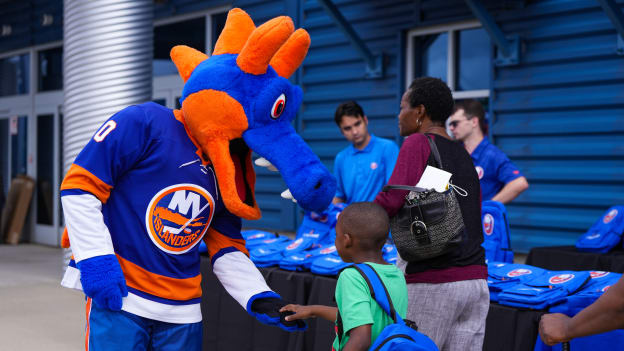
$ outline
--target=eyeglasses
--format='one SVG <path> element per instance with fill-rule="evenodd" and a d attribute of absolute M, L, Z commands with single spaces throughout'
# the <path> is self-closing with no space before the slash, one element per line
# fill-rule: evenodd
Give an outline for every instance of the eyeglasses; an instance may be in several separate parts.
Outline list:
<path fill-rule="evenodd" d="M 457 120 L 449 122 L 449 127 L 453 128 L 457 127 L 457 125 L 463 121 L 465 120 Z"/>

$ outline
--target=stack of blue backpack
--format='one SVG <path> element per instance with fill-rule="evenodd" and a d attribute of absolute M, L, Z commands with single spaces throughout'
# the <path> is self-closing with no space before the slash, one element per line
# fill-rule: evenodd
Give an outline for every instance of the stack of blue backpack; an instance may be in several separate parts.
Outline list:
<path fill-rule="evenodd" d="M 485 250 L 486 263 L 492 261 L 513 263 L 513 252 L 511 246 L 509 224 L 507 218 L 507 212 L 505 207 L 502 203 L 495 201 L 488 200 L 482 202 L 482 220 L 484 239 L 482 245 Z"/>
<path fill-rule="evenodd" d="M 306 212 L 301 225 L 298 229 L 295 238 L 291 240 L 287 237 L 272 233 L 256 230 L 243 231 L 243 236 L 246 241 L 246 246 L 249 251 L 251 260 L 259 267 L 278 266 L 284 270 L 299 271 L 308 270 L 314 273 L 322 275 L 337 275 L 341 270 L 349 265 L 341 260 L 334 244 L 336 234 L 335 227 L 339 214 L 346 207 L 342 204 L 332 204 L 328 209 L 322 212 Z M 384 259 L 390 263 L 396 263 L 397 257 L 396 248 L 391 244 L 386 244 L 383 248 Z"/>
<path fill-rule="evenodd" d="M 504 305 L 534 309 L 544 309 L 549 308 L 553 311 L 560 311 L 572 309 L 582 309 L 595 301 L 610 286 L 616 283 L 622 274 L 598 271 L 548 271 L 541 268 L 522 264 L 513 264 L 502 262 L 489 262 L 488 267 L 488 284 L 491 300 Z"/>
<path fill-rule="evenodd" d="M 609 208 L 606 213 L 593 224 L 586 233 L 585 233 L 576 241 L 576 246 L 579 251 L 602 253 L 606 253 L 620 244 L 622 236 L 624 232 L 624 206 L 620 205 Z"/>

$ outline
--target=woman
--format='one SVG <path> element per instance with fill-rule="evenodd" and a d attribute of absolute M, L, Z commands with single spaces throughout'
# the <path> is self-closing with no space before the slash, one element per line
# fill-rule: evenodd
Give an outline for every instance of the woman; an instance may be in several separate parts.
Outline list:
<path fill-rule="evenodd" d="M 451 92 L 444 82 L 434 78 L 425 77 L 414 80 L 402 97 L 399 118 L 400 135 L 407 137 L 402 146 L 392 175 L 387 184 L 400 185 L 416 185 L 427 165 L 435 166 L 428 141 L 423 132 L 431 137 L 440 153 L 443 169 L 452 174 L 451 183 L 467 191 L 467 196 L 457 196 L 465 226 L 461 244 L 451 251 L 440 256 L 417 262 L 407 262 L 405 269 L 409 297 L 407 318 L 416 322 L 420 331 L 432 338 L 441 350 L 482 350 L 486 318 L 489 307 L 489 293 L 486 281 L 487 269 L 481 244 L 483 240 L 481 221 L 481 196 L 478 178 L 470 156 L 462 146 L 450 140 L 445 128 L 445 121 L 453 112 L 454 103 Z M 395 216 L 404 203 L 407 191 L 392 190 L 377 194 L 375 202 L 384 207 L 391 218 Z"/>

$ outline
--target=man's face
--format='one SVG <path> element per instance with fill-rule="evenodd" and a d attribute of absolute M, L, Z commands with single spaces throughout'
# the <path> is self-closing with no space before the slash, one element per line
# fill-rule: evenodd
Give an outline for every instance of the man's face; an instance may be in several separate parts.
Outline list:
<path fill-rule="evenodd" d="M 454 114 L 449 117 L 449 128 L 452 133 L 457 140 L 464 141 L 474 132 L 475 128 L 478 128 L 478 118 L 474 117 L 471 119 L 467 118 L 463 109 L 458 109 Z"/>
<path fill-rule="evenodd" d="M 366 116 L 360 116 L 344 115 L 340 123 L 340 130 L 347 140 L 356 146 L 363 144 L 366 140 L 368 136 L 368 132 L 367 127 L 368 121 Z"/>

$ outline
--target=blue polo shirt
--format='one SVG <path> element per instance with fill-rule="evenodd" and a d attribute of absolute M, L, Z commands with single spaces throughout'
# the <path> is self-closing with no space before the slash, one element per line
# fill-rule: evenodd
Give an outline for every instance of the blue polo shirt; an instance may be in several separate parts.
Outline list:
<path fill-rule="evenodd" d="M 480 182 L 482 194 L 482 201 L 490 200 L 509 182 L 523 176 L 519 170 L 501 150 L 489 142 L 485 137 L 472 153 L 471 157 L 475 166 Z"/>
<path fill-rule="evenodd" d="M 337 180 L 337 184 L 336 197 L 342 198 L 348 204 L 355 202 L 368 201 L 373 201 L 382 188 L 388 181 L 391 175 L 398 156 L 399 148 L 393 141 L 376 137 L 372 134 L 369 143 L 363 150 L 358 150 L 352 144 L 337 154 L 334 165 L 334 174 Z"/>

